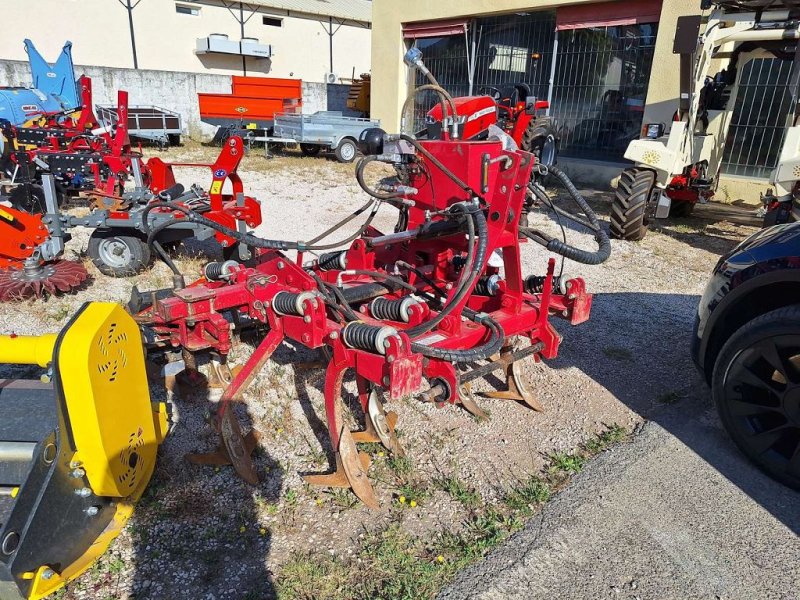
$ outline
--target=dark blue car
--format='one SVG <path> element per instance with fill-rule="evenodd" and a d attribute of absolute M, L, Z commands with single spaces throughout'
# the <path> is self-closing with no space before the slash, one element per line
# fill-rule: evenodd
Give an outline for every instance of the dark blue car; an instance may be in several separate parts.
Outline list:
<path fill-rule="evenodd" d="M 709 384 L 723 424 L 735 442 L 747 456 L 772 477 L 791 487 L 800 489 L 800 223 L 791 223 L 760 230 L 719 260 L 699 304 L 692 346 L 693 359 Z"/>

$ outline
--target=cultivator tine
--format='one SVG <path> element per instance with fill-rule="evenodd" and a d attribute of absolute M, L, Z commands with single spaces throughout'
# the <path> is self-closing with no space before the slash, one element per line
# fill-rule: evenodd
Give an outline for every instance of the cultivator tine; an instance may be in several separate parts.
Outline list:
<path fill-rule="evenodd" d="M 368 454 L 358 451 L 353 437 L 347 429 L 343 428 L 340 433 L 339 449 L 335 454 L 335 471 L 329 474 L 307 475 L 303 477 L 304 481 L 311 485 L 325 487 L 350 488 L 357 497 L 367 506 L 371 508 L 379 508 L 379 504 L 367 474 L 371 461 Z"/>
<path fill-rule="evenodd" d="M 391 411 L 387 413 L 376 390 L 372 389 L 369 393 L 365 415 L 365 431 L 350 432 L 355 442 L 380 442 L 384 447 L 395 455 L 400 457 L 404 456 L 404 451 L 400 444 L 395 432 L 395 428 L 398 418 L 397 414 Z"/>
<path fill-rule="evenodd" d="M 187 459 L 194 464 L 212 466 L 233 465 L 240 477 L 252 485 L 257 485 L 259 481 L 251 456 L 258 443 L 258 433 L 253 428 L 246 436 L 242 436 L 241 429 L 237 420 L 230 410 L 224 410 L 219 424 L 222 443 L 215 451 L 208 453 L 193 453 L 185 455 Z"/>
<path fill-rule="evenodd" d="M 538 412 L 544 412 L 544 408 L 533 393 L 526 386 L 519 372 L 516 368 L 516 361 L 510 363 L 505 367 L 507 390 L 484 392 L 481 395 L 488 398 L 513 400 L 521 402 L 530 408 Z M 506 347 L 503 350 L 500 358 L 506 357 L 513 353 L 513 347 Z"/>
<path fill-rule="evenodd" d="M 475 417 L 480 423 L 489 419 L 489 414 L 479 407 L 475 401 L 472 393 L 470 384 L 468 383 L 462 385 L 459 395 L 459 401 L 464 409 Z"/>

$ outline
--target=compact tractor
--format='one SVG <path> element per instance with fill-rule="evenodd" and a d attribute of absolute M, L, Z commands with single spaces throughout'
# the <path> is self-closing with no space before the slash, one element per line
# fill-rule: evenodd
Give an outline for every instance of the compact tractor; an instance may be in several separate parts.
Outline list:
<path fill-rule="evenodd" d="M 701 16 L 679 17 L 673 50 L 680 58 L 680 97 L 673 121 L 666 126 L 662 123 L 648 123 L 642 128 L 643 138 L 631 142 L 624 156 L 636 165 L 624 170 L 620 176 L 610 218 L 611 237 L 635 241 L 644 238 L 652 218 L 690 215 L 696 203 L 709 201 L 719 185 L 720 166 L 744 66 L 750 60 L 766 56 L 794 60 L 790 80 L 791 103 L 787 118 L 787 128 L 777 167 L 771 174 L 772 189 L 762 197 L 767 209 L 765 225 L 788 220 L 795 200 L 800 192 L 800 127 L 797 123 L 798 97 L 800 90 L 800 51 L 798 23 L 800 3 L 795 0 L 764 1 L 760 0 L 702 1 L 704 11 L 715 5 L 700 36 Z M 710 76 L 712 69 L 720 69 L 716 75 Z"/>

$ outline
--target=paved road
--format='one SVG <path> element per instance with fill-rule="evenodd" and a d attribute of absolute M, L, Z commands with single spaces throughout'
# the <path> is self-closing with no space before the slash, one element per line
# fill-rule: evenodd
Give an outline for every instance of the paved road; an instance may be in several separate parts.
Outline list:
<path fill-rule="evenodd" d="M 641 599 L 800 599 L 800 495 L 766 478 L 741 457 L 726 436 L 708 402 L 683 401 L 656 411 L 632 443 L 617 447 L 595 460 L 522 531 L 478 564 L 462 573 L 438 598 L 445 599 Z"/>

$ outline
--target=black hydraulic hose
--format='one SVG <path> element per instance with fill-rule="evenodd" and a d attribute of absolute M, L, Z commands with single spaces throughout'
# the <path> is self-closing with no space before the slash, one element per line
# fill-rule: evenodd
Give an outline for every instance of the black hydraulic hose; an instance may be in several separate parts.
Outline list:
<path fill-rule="evenodd" d="M 317 236 L 308 242 L 309 244 L 313 244 L 326 237 L 338 229 L 346 224 L 369 208 L 373 206 L 373 211 L 377 211 L 377 206 L 374 200 L 370 200 L 352 213 L 347 217 L 336 224 L 321 234 Z"/>
<path fill-rule="evenodd" d="M 484 325 L 491 332 L 488 340 L 480 346 L 474 348 L 463 350 L 436 348 L 421 344 L 412 342 L 411 346 L 413 351 L 428 357 L 444 360 L 455 363 L 473 362 L 486 359 L 495 354 L 501 349 L 505 341 L 505 335 L 499 323 L 486 314 L 478 314 L 471 311 L 465 310 L 464 315 L 477 323 Z"/>
<path fill-rule="evenodd" d="M 153 239 L 152 242 L 148 242 L 148 245 L 154 249 L 158 254 L 161 259 L 167 266 L 176 276 L 183 277 L 183 275 L 177 267 L 167 252 L 159 242 Z"/>
<path fill-rule="evenodd" d="M 371 188 L 364 180 L 364 171 L 367 165 L 378 160 L 376 155 L 369 155 L 360 159 L 356 166 L 355 173 L 356 179 L 363 191 L 374 198 L 385 201 L 390 201 L 398 198 L 402 198 L 404 194 L 396 193 L 385 193 L 379 192 Z"/>
<path fill-rule="evenodd" d="M 598 250 L 594 252 L 583 250 L 529 228 L 519 228 L 520 233 L 544 246 L 550 251 L 580 263 L 592 265 L 600 264 L 609 258 L 611 251 L 611 243 L 597 216 L 565 173 L 555 166 L 550 166 L 549 170 L 561 183 L 575 202 L 586 215 L 588 222 L 587 227 L 594 232 L 594 236 L 598 246 Z M 532 186 L 531 191 L 538 196 L 538 191 Z"/>
<path fill-rule="evenodd" d="M 488 243 L 488 231 L 485 218 L 481 210 L 477 209 L 469 215 L 473 217 L 466 220 L 469 232 L 467 263 L 461 276 L 458 289 L 451 299 L 441 310 L 436 317 L 407 330 L 408 335 L 413 338 L 431 330 L 450 314 L 463 299 L 474 287 L 475 283 L 483 269 Z M 453 205 L 453 208 L 464 205 Z M 477 244 L 473 243 L 477 236 Z M 478 249 L 472 249 L 476 245 Z"/>
<path fill-rule="evenodd" d="M 350 270 L 344 271 L 358 275 L 362 275 L 382 279 L 390 283 L 408 290 L 415 293 L 419 291 L 416 287 L 400 279 L 378 271 L 358 269 L 356 270 Z"/>

